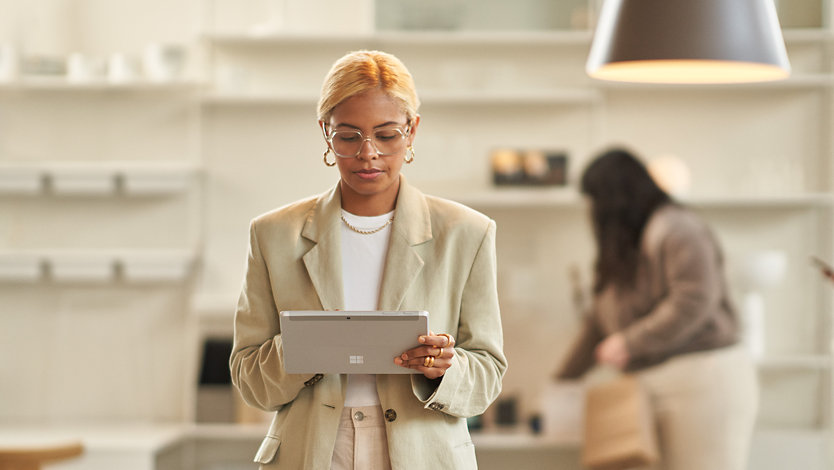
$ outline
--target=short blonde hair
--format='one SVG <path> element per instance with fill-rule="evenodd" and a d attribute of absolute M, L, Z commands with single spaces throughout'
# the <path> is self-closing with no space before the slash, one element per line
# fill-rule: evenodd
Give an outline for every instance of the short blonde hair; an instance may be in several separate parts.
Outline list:
<path fill-rule="evenodd" d="M 348 53 L 333 64 L 324 81 L 318 105 L 318 118 L 325 122 L 329 120 L 335 107 L 349 98 L 373 89 L 379 89 L 401 103 L 402 108 L 411 122 L 416 115 L 420 104 L 412 76 L 403 63 L 394 55 L 379 51 L 360 50 Z"/>

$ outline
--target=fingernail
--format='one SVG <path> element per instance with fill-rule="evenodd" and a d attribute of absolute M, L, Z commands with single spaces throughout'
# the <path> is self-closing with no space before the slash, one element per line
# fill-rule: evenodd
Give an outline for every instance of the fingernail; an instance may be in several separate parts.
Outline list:
<path fill-rule="evenodd" d="M 402 360 L 407 360 L 408 358 L 406 353 L 403 353 L 401 356 Z"/>
<path fill-rule="evenodd" d="M 420 336 L 418 339 L 420 343 L 425 343 L 426 341 L 426 337 L 424 336 Z"/>

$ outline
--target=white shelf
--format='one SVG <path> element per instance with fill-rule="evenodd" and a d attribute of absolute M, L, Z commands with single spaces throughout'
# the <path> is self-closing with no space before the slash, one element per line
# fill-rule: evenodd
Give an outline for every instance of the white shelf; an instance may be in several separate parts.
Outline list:
<path fill-rule="evenodd" d="M 158 251 L 140 250 L 142 251 L 125 252 L 117 255 L 117 260 L 120 264 L 123 279 L 128 282 L 146 283 L 151 282 L 175 282 L 185 280 L 190 274 L 195 264 L 197 258 L 194 253 L 182 250 L 164 250 Z"/>
<path fill-rule="evenodd" d="M 52 167 L 46 170 L 47 177 L 51 184 L 51 192 L 57 195 L 80 195 L 99 196 L 115 193 L 117 186 L 117 182 L 115 170 L 106 166 L 94 165 L 63 165 Z"/>
<path fill-rule="evenodd" d="M 104 283 L 113 281 L 115 277 L 115 261 L 112 255 L 100 252 L 65 251 L 67 252 L 55 252 L 45 255 L 44 258 L 52 279 L 57 282 L 79 282 Z"/>
<path fill-rule="evenodd" d="M 420 96 L 421 102 L 425 105 L 454 105 L 477 106 L 503 105 L 522 106 L 536 106 L 582 104 L 590 104 L 600 101 L 602 97 L 601 93 L 593 89 L 573 88 L 550 90 L 527 90 L 507 92 L 498 90 L 487 90 L 430 91 L 421 92 Z M 203 98 L 203 103 L 208 105 L 255 106 L 314 105 L 319 98 L 313 94 L 301 93 L 251 94 L 237 94 L 218 92 L 206 94 Z"/>
<path fill-rule="evenodd" d="M 382 47 L 392 45 L 413 45 L 446 47 L 453 46 L 470 46 L 474 47 L 495 46 L 574 46 L 589 47 L 591 43 L 592 33 L 588 31 L 518 32 L 454 31 L 434 31 L 408 32 L 390 31 L 371 34 L 310 34 L 286 32 L 277 32 L 273 34 L 221 33 L 203 33 L 203 39 L 217 46 L 233 46 L 237 47 L 295 45 L 363 45 L 367 47 Z"/>
<path fill-rule="evenodd" d="M 175 80 L 163 82 L 156 82 L 140 79 L 134 81 L 114 83 L 103 79 L 93 79 L 82 81 L 72 81 L 63 76 L 24 76 L 14 81 L 8 82 L 0 82 L 0 90 L 33 91 L 84 91 L 88 92 L 127 91 L 152 91 L 179 92 L 198 89 L 203 85 L 199 82 L 190 80 Z"/>
<path fill-rule="evenodd" d="M 105 283 L 116 281 L 120 271 L 122 280 L 129 283 L 173 282 L 184 281 L 191 273 L 198 258 L 194 252 L 186 250 L 70 250 L 30 250 L 12 251 L 0 253 L 0 282 L 36 282 L 44 279 L 43 267 L 46 267 L 52 280 L 58 282 L 82 282 Z"/>
<path fill-rule="evenodd" d="M 192 183 L 197 170 L 196 164 L 163 161 L 158 163 L 142 162 L 110 162 L 77 162 L 71 163 L 59 162 L 21 163 L 0 165 L 0 195 L 36 195 L 42 193 L 48 187 L 54 195 L 66 195 L 105 196 L 115 194 L 121 189 L 126 196 L 141 196 L 175 194 L 185 192 Z"/>
<path fill-rule="evenodd" d="M 602 100 L 602 95 L 597 90 L 576 88 L 575 89 L 539 90 L 528 90 L 508 92 L 493 90 L 466 90 L 443 92 L 424 92 L 420 94 L 421 101 L 427 105 L 437 104 L 474 106 L 479 105 L 511 105 L 528 106 L 566 104 L 590 104 Z"/>
<path fill-rule="evenodd" d="M 483 190 L 460 194 L 440 194 L 442 196 L 476 208 L 556 208 L 581 207 L 581 197 L 573 187 L 497 187 L 491 190 Z M 698 208 L 795 208 L 834 207 L 834 195 L 825 193 L 804 194 L 777 196 L 693 196 L 680 199 L 682 203 Z"/>
<path fill-rule="evenodd" d="M 277 31 L 270 34 L 251 34 L 244 32 L 207 32 L 202 34 L 202 39 L 218 46 L 247 47 L 251 46 L 314 45 L 364 45 L 368 47 L 379 47 L 393 45 L 437 46 L 441 47 L 462 46 L 482 47 L 487 46 L 571 46 L 590 47 L 593 35 L 591 30 L 564 30 L 558 31 L 382 31 L 371 34 L 317 34 Z M 809 28 L 805 29 L 787 29 L 782 33 L 787 44 L 814 43 L 822 43 L 834 39 L 832 33 L 824 29 Z"/>
<path fill-rule="evenodd" d="M 315 95 L 303 93 L 259 94 L 245 94 L 222 92 L 209 92 L 202 97 L 202 103 L 206 105 L 229 106 L 276 106 L 297 105 L 309 106 L 314 105 L 318 99 Z"/>
<path fill-rule="evenodd" d="M 42 260 L 40 256 L 30 253 L 0 252 L 0 282 L 34 282 L 38 280 L 42 277 Z"/>
<path fill-rule="evenodd" d="M 35 195 L 43 191 L 44 175 L 41 169 L 33 167 L 0 166 L 0 195 L 12 194 L 23 195 Z"/>

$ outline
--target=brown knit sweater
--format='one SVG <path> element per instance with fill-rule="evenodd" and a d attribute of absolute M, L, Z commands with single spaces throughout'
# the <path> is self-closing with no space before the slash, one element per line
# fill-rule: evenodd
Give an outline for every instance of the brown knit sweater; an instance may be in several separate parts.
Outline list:
<path fill-rule="evenodd" d="M 720 247 L 708 227 L 693 212 L 674 204 L 669 204 L 656 210 L 645 227 L 641 242 L 641 253 L 634 285 L 628 288 L 608 287 L 596 295 L 580 335 L 575 342 L 558 374 L 560 378 L 578 378 L 595 365 L 594 348 L 606 337 L 616 332 L 623 332 L 631 358 L 625 369 L 632 371 L 658 364 L 675 355 L 724 347 L 736 343 L 738 327 L 735 312 L 729 298 Z"/>

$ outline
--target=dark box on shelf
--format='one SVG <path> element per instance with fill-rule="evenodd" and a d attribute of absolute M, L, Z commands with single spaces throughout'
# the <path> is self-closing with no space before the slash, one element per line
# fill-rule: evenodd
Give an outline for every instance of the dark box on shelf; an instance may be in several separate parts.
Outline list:
<path fill-rule="evenodd" d="M 568 157 L 566 153 L 561 151 L 526 150 L 506 149 L 497 149 L 492 152 L 491 157 L 493 183 L 498 186 L 561 186 L 567 184 L 567 171 Z"/>

